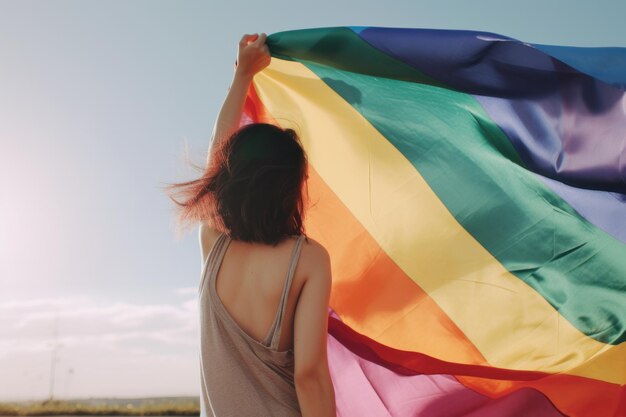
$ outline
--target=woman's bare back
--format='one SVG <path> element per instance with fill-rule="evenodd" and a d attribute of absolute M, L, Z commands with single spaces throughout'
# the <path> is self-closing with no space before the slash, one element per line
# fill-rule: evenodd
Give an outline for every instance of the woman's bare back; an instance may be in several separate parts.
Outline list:
<path fill-rule="evenodd" d="M 297 237 L 295 236 L 284 240 L 275 247 L 269 245 L 232 240 L 229 244 L 216 277 L 216 291 L 227 312 L 245 333 L 260 342 L 266 338 L 278 309 L 280 299 L 288 272 L 289 262 Z M 295 270 L 292 283 L 287 296 L 280 340 L 278 344 L 278 351 L 293 349 L 293 333 L 294 316 L 297 300 L 305 280 L 304 272 L 306 263 L 306 241 L 303 241 L 300 258 Z M 220 233 L 206 226 L 201 228 L 200 237 L 204 264 L 210 250 Z"/>
<path fill-rule="evenodd" d="M 293 277 L 285 301 L 279 340 L 274 340 L 273 348 L 285 355 L 293 354 L 294 364 L 291 373 L 301 414 L 305 416 L 334 416 L 336 411 L 334 390 L 327 362 L 328 309 L 332 283 L 330 257 L 326 249 L 318 242 L 310 238 L 300 241 L 299 253 L 294 252 L 297 241 L 295 236 L 283 240 L 276 246 L 238 241 L 229 239 L 221 252 L 223 256 L 218 270 L 212 273 L 214 293 L 225 311 L 240 331 L 261 344 L 269 338 L 269 333 L 277 313 L 288 275 Z M 200 241 L 203 265 L 221 233 L 203 224 L 200 228 Z M 293 273 L 289 274 L 290 259 L 297 259 Z"/>

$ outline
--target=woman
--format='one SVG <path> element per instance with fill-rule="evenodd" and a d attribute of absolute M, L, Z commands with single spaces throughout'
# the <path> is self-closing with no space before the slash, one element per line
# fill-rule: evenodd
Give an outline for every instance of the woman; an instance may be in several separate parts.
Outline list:
<path fill-rule="evenodd" d="M 215 125 L 204 175 L 196 180 L 172 186 L 181 189 L 186 198 L 183 202 L 174 201 L 181 206 L 181 219 L 200 222 L 200 242 L 203 264 L 200 287 L 201 405 L 203 416 L 261 416 L 265 417 L 296 416 L 336 416 L 334 389 L 327 362 L 328 307 L 331 287 L 330 257 L 324 247 L 303 233 L 303 192 L 306 184 L 308 165 L 305 152 L 294 130 L 261 123 L 238 127 L 246 95 L 254 75 L 269 65 L 271 58 L 264 33 L 243 36 L 240 42 L 233 81 Z"/>

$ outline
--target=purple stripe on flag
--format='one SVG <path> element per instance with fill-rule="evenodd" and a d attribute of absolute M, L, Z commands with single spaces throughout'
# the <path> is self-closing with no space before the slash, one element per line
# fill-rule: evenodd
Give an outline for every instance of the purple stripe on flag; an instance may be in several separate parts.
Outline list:
<path fill-rule="evenodd" d="M 626 94 L 622 88 L 604 83 L 565 64 L 529 44 L 494 33 L 462 30 L 374 28 L 359 30 L 359 36 L 374 47 L 412 66 L 427 75 L 463 92 L 474 95 L 490 117 L 507 135 L 528 169 L 538 174 L 545 184 L 593 224 L 626 243 Z"/>

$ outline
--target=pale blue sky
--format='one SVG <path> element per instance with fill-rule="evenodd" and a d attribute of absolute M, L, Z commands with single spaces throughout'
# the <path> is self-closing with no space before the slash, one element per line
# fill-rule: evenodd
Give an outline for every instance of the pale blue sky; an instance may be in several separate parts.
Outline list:
<path fill-rule="evenodd" d="M 462 29 L 494 32 L 527 42 L 576 46 L 626 46 L 626 1 L 575 2 L 569 1 L 324 1 L 214 2 L 185 0 L 171 1 L 16 0 L 0 2 L 0 274 L 0 368 L 14 372 L 0 374 L 0 391 L 7 397 L 40 397 L 48 394 L 49 347 L 42 347 L 51 338 L 53 311 L 60 313 L 59 332 L 66 354 L 60 354 L 56 393 L 81 396 L 96 395 L 198 394 L 195 288 L 198 284 L 201 267 L 196 228 L 176 241 L 172 205 L 160 188 L 164 183 L 192 179 L 198 174 L 186 166 L 182 158 L 185 143 L 194 162 L 202 165 L 214 121 L 231 80 L 238 41 L 243 34 L 331 26 L 375 26 Z"/>

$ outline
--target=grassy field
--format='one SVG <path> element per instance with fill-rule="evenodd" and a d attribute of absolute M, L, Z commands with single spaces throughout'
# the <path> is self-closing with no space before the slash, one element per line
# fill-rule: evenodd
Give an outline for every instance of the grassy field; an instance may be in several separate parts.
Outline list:
<path fill-rule="evenodd" d="M 41 401 L 0 402 L 0 416 L 32 416 L 55 415 L 90 415 L 145 416 L 198 416 L 200 412 L 199 397 L 165 397 L 163 398 L 144 398 L 122 399 L 111 398 Z"/>

